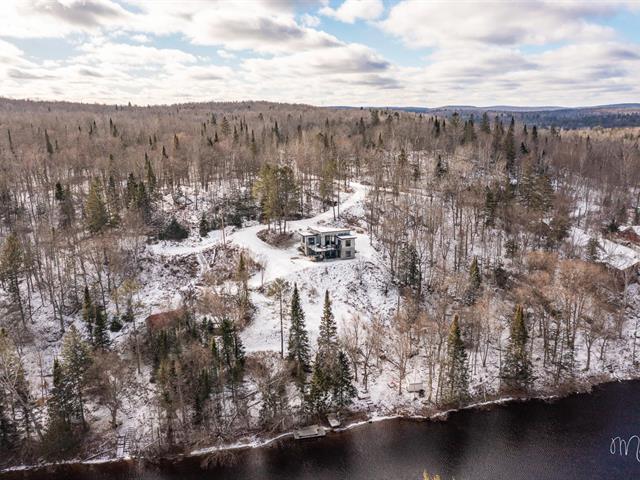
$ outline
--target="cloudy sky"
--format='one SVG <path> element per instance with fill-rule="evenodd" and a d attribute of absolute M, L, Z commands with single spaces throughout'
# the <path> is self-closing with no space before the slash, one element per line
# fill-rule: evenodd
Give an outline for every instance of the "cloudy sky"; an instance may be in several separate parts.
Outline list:
<path fill-rule="evenodd" d="M 256 99 L 329 105 L 392 105 L 437 106 L 449 104 L 500 105 L 558 105 L 571 106 L 640 101 L 640 1 L 557 1 L 304 0 L 0 0 L 0 96 L 16 98 L 53 99 L 88 102 L 149 104 L 209 100 L 237 100 Z"/>

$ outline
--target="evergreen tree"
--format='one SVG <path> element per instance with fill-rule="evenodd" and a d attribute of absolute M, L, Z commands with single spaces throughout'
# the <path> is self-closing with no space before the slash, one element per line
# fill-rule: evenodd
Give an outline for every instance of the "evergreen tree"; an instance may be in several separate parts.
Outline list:
<path fill-rule="evenodd" d="M 337 338 L 337 327 L 331 306 L 331 302 L 328 290 L 326 290 L 325 293 L 323 309 L 323 315 L 320 322 L 318 342 L 318 356 L 327 362 L 334 360 L 336 356 L 338 343 Z"/>
<path fill-rule="evenodd" d="M 491 130 L 489 118 L 487 112 L 484 112 L 482 116 L 480 128 L 481 131 L 486 134 L 490 134 Z"/>
<path fill-rule="evenodd" d="M 179 241 L 187 238 L 189 234 L 188 231 L 173 217 L 170 222 L 159 235 L 159 239 L 164 240 L 174 240 Z"/>
<path fill-rule="evenodd" d="M 102 306 L 95 306 L 95 322 L 93 330 L 93 345 L 95 349 L 104 350 L 109 348 L 110 342 L 109 332 L 107 322 L 107 314 Z"/>
<path fill-rule="evenodd" d="M 448 167 L 445 161 L 443 160 L 441 155 L 438 155 L 435 169 L 434 174 L 436 178 L 441 178 L 446 175 L 448 171 Z"/>
<path fill-rule="evenodd" d="M 353 377 L 347 356 L 344 351 L 340 350 L 338 356 L 337 374 L 334 382 L 333 397 L 335 405 L 339 408 L 343 408 L 349 405 L 353 400 L 356 395 L 356 389 L 353 383 Z"/>
<path fill-rule="evenodd" d="M 237 270 L 237 276 L 239 287 L 240 301 L 241 305 L 247 306 L 249 299 L 249 295 L 248 282 L 249 276 L 244 255 L 241 251 L 239 258 Z"/>
<path fill-rule="evenodd" d="M 69 420 L 74 419 L 80 419 L 84 424 L 84 391 L 86 387 L 87 376 L 87 372 L 91 366 L 92 360 L 89 347 L 72 324 L 64 338 L 61 351 L 62 361 L 62 369 L 61 376 L 65 390 L 65 394 L 71 404 L 68 409 L 70 414 Z"/>
<path fill-rule="evenodd" d="M 20 411 L 21 415 L 20 423 L 22 424 L 22 430 L 29 441 L 33 424 L 36 428 L 36 433 L 41 436 L 38 422 L 33 412 L 36 410 L 36 403 L 31 394 L 29 385 L 21 359 L 18 357 L 14 363 L 15 377 L 15 399 L 11 409 L 14 411 Z"/>
<path fill-rule="evenodd" d="M 265 221 L 271 229 L 271 222 L 277 222 L 280 232 L 286 231 L 286 223 L 288 219 L 299 207 L 299 187 L 292 169 L 287 166 L 275 166 L 267 164 L 260 169 L 259 176 L 254 185 L 253 193 L 261 205 L 263 222 Z M 326 168 L 323 169 L 322 185 L 326 184 Z M 321 191 L 321 195 L 324 199 L 326 194 Z"/>
<path fill-rule="evenodd" d="M 505 383 L 509 388 L 525 392 L 529 390 L 532 382 L 532 367 L 527 346 L 528 338 L 528 333 L 524 316 L 522 305 L 516 305 L 514 317 L 511 324 L 509 344 L 507 349 L 503 367 L 502 376 Z"/>
<path fill-rule="evenodd" d="M 225 115 L 223 118 L 221 125 L 221 130 L 222 134 L 226 137 L 230 134 L 231 131 L 229 122 Z"/>
<path fill-rule="evenodd" d="M 309 342 L 304 320 L 304 312 L 301 307 L 297 284 L 294 284 L 294 288 L 291 300 L 291 318 L 288 345 L 288 360 L 294 363 L 295 375 L 298 385 L 303 388 L 307 374 L 310 370 L 310 353 Z"/>
<path fill-rule="evenodd" d="M 212 337 L 210 342 L 211 362 L 211 366 L 212 378 L 217 380 L 220 373 L 221 367 L 221 361 L 218 344 L 215 337 Z"/>
<path fill-rule="evenodd" d="M 473 290 L 476 291 L 480 288 L 481 284 L 481 275 L 480 270 L 478 264 L 477 256 L 474 257 L 470 266 L 469 277 L 470 281 L 470 285 Z"/>
<path fill-rule="evenodd" d="M 60 202 L 64 200 L 64 196 L 65 192 L 64 193 L 64 188 L 60 182 L 56 182 L 55 186 L 55 190 L 54 197 L 56 201 Z"/>
<path fill-rule="evenodd" d="M 83 300 L 82 314 L 89 338 L 93 341 L 93 330 L 95 322 L 96 316 L 96 312 L 90 294 L 88 286 L 85 286 Z"/>
<path fill-rule="evenodd" d="M 199 233 L 200 237 L 204 237 L 203 238 L 207 236 L 210 230 L 209 222 L 207 220 L 204 212 L 203 211 L 199 224 Z"/>
<path fill-rule="evenodd" d="M 496 213 L 497 209 L 498 201 L 493 191 L 490 187 L 486 187 L 485 194 L 485 202 L 483 215 L 487 226 L 492 227 L 495 225 Z"/>
<path fill-rule="evenodd" d="M 207 369 L 203 369 L 199 374 L 196 381 L 194 396 L 193 417 L 193 424 L 198 425 L 202 424 L 204 409 L 204 404 L 209 397 L 212 391 L 210 375 Z"/>
<path fill-rule="evenodd" d="M 47 129 L 46 128 L 44 132 L 45 138 L 45 142 L 46 150 L 49 155 L 51 155 L 54 153 L 54 149 L 49 136 Z"/>
<path fill-rule="evenodd" d="M 329 395 L 332 389 L 332 383 L 330 378 L 327 378 L 327 372 L 318 363 L 319 356 L 317 356 L 310 382 L 308 394 L 307 394 L 305 399 L 306 407 L 310 413 L 319 414 L 326 412 L 330 405 L 330 399 Z"/>
<path fill-rule="evenodd" d="M 67 440 L 71 435 L 71 421 L 73 414 L 73 402 L 69 384 L 62 366 L 56 357 L 53 364 L 52 387 L 47 403 L 49 422 L 48 432 L 54 442 Z"/>
<path fill-rule="evenodd" d="M 92 181 L 85 204 L 85 213 L 88 230 L 92 233 L 99 233 L 105 229 L 109 222 L 109 216 L 103 199 L 101 182 L 97 178 Z"/>
<path fill-rule="evenodd" d="M 68 184 L 64 189 L 63 197 L 59 204 L 60 214 L 60 228 L 64 229 L 68 229 L 72 226 L 75 219 L 75 212 L 71 190 Z"/>
<path fill-rule="evenodd" d="M 23 246 L 15 232 L 11 232 L 6 238 L 2 246 L 0 253 L 0 282 L 4 285 L 14 307 L 18 310 L 23 326 L 25 326 L 25 318 L 20 289 L 20 285 L 23 274 L 25 259 L 25 254 Z"/>
<path fill-rule="evenodd" d="M 510 174 L 514 174 L 515 170 L 516 149 L 515 144 L 514 132 L 515 126 L 515 121 L 513 117 L 512 118 L 504 140 L 504 149 L 506 161 L 506 169 Z"/>
<path fill-rule="evenodd" d="M 466 144 L 470 144 L 476 141 L 477 138 L 475 130 L 473 116 L 469 120 L 465 122 L 462 140 L 462 143 Z"/>
<path fill-rule="evenodd" d="M 11 131 L 12 130 L 8 129 L 7 130 L 9 149 L 11 153 L 15 153 L 14 149 L 14 145 L 12 140 Z"/>
<path fill-rule="evenodd" d="M 109 325 L 109 331 L 114 332 L 118 332 L 122 329 L 123 325 L 121 320 L 116 316 L 114 315 Z"/>
<path fill-rule="evenodd" d="M 468 385 L 469 381 L 468 374 L 467 355 L 464 344 L 461 337 L 458 315 L 455 315 L 451 325 L 447 342 L 447 356 L 448 360 L 447 365 L 447 391 L 446 402 L 461 404 L 468 398 Z"/>
<path fill-rule="evenodd" d="M 137 193 L 137 182 L 134 173 L 129 173 L 127 180 L 124 196 L 124 201 L 126 208 L 130 208 L 135 207 L 135 201 Z"/>
<path fill-rule="evenodd" d="M 135 317 L 134 307 L 133 303 L 133 299 L 131 295 L 129 295 L 126 300 L 125 312 L 122 316 L 122 320 L 125 322 L 130 323 L 134 321 Z"/>
<path fill-rule="evenodd" d="M 147 181 L 148 189 L 150 194 L 154 194 L 157 186 L 157 182 L 155 174 L 152 167 L 151 162 L 146 152 L 145 153 L 145 166 L 144 166 L 146 181 Z"/>
<path fill-rule="evenodd" d="M 7 405 L 5 405 L 5 400 L 8 399 L 8 393 L 0 391 L 3 397 L 0 397 L 0 451 L 4 451 L 7 452 L 15 447 L 17 442 L 17 430 L 15 425 L 9 415 L 9 410 Z"/>
<path fill-rule="evenodd" d="M 13 412 L 15 412 L 15 406 L 13 400 L 15 392 L 15 379 L 17 371 L 16 365 L 20 363 L 15 351 L 15 347 L 8 337 L 4 329 L 0 329 L 0 364 L 2 367 L 2 376 L 4 381 L 0 383 L 0 451 L 8 451 L 17 445 L 18 441 L 18 431 Z"/>
<path fill-rule="evenodd" d="M 495 161 L 498 155 L 501 150 L 504 133 L 504 129 L 502 123 L 497 115 L 494 118 L 494 125 L 492 134 L 491 149 Z"/>
<path fill-rule="evenodd" d="M 222 349 L 222 358 L 233 389 L 235 384 L 241 380 L 244 372 L 245 358 L 244 348 L 236 329 L 233 321 L 225 317 L 221 323 Z"/>
<path fill-rule="evenodd" d="M 308 400 L 313 409 L 317 413 L 323 412 L 336 398 L 332 395 L 338 391 L 343 395 L 345 386 L 339 383 L 339 355 L 337 333 L 337 328 L 332 310 L 328 289 L 325 293 L 323 315 L 320 324 L 318 342 L 318 349 L 315 362 Z"/>
<path fill-rule="evenodd" d="M 108 179 L 106 195 L 109 215 L 109 225 L 113 226 L 117 226 L 120 222 L 120 201 L 114 177 L 111 174 Z"/>
<path fill-rule="evenodd" d="M 401 286 L 409 287 L 419 292 L 421 291 L 422 275 L 419 255 L 415 246 L 413 243 L 405 243 L 400 251 L 400 255 L 397 276 Z"/>

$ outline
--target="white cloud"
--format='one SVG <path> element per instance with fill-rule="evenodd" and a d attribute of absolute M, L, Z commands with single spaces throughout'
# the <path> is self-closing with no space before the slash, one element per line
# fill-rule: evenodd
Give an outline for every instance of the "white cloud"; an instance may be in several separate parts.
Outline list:
<path fill-rule="evenodd" d="M 291 15 L 266 14 L 260 10 L 239 12 L 230 10 L 224 11 L 203 13 L 194 18 L 193 22 L 187 33 L 194 43 L 205 45 L 223 45 L 226 49 L 235 50 L 251 50 L 268 53 L 281 52 L 292 52 L 307 49 L 314 49 L 335 46 L 340 44 L 337 38 L 324 32 L 299 25 Z"/>
<path fill-rule="evenodd" d="M 133 19 L 133 14 L 111 0 L 5 0 L 0 3 L 0 31 L 3 36 L 23 38 L 42 38 L 61 37 L 78 32 L 96 32 L 103 28 L 108 28 L 124 24 Z"/>
<path fill-rule="evenodd" d="M 138 67 L 161 66 L 166 67 L 177 64 L 184 64 L 195 63 L 197 60 L 195 56 L 177 49 L 164 49 L 148 46 L 106 42 L 107 41 L 92 41 L 84 44 L 78 48 L 83 53 L 73 58 L 73 62 L 79 64 L 88 64 L 100 66 L 109 65 L 131 67 Z"/>
<path fill-rule="evenodd" d="M 384 8 L 382 0 L 346 0 L 336 9 L 326 6 L 319 10 L 320 14 L 331 17 L 346 23 L 353 23 L 358 20 L 373 20 L 378 18 L 382 15 Z"/>
<path fill-rule="evenodd" d="M 627 101 L 640 97 L 640 45 L 618 37 L 602 20 L 630 6 L 621 3 L 479 2 L 433 2 L 405 0 L 391 7 L 387 18 L 376 23 L 384 33 L 400 38 L 399 53 L 413 59 L 412 68 L 396 66 L 369 46 L 347 42 L 320 29 L 320 18 L 300 11 L 300 3 L 278 0 L 253 0 L 250 8 L 238 8 L 230 1 L 184 2 L 90 0 L 0 0 L 0 83 L 5 96 L 146 104 L 204 100 L 260 99 L 321 104 L 414 105 L 437 105 L 458 103 L 493 104 L 588 104 Z M 348 0 L 332 9 L 327 1 L 306 8 L 327 15 L 347 23 L 378 18 L 385 12 L 381 2 L 355 2 Z M 69 47 L 68 57 L 31 55 L 29 42 L 21 43 L 13 37 L 62 37 Z M 234 58 L 234 68 L 219 64 Z M 415 49 L 430 47 L 428 54 Z"/>
<path fill-rule="evenodd" d="M 529 0 L 514 2 L 501 1 L 479 2 L 426 2 L 418 0 L 403 0 L 390 10 L 388 18 L 379 23 L 383 30 L 402 39 L 409 47 L 430 47 L 437 46 L 446 47 L 453 44 L 476 44 L 511 45 L 533 44 L 538 45 L 566 40 L 600 39 L 612 36 L 614 32 L 611 28 L 602 26 L 592 20 L 613 14 L 620 9 L 622 2 L 569 2 L 535 1 Z"/>
<path fill-rule="evenodd" d="M 0 60 L 3 62 L 7 62 L 21 58 L 23 54 L 22 50 L 17 47 L 11 43 L 0 39 Z"/>
<path fill-rule="evenodd" d="M 141 43 L 150 43 L 151 41 L 150 37 L 146 35 L 142 34 L 135 34 L 130 36 L 130 39 L 136 42 Z"/>
<path fill-rule="evenodd" d="M 321 21 L 317 16 L 311 15 L 307 13 L 306 13 L 302 15 L 300 19 L 302 24 L 303 25 L 307 27 L 317 27 L 320 25 Z"/>
<path fill-rule="evenodd" d="M 235 58 L 236 55 L 223 49 L 220 49 L 216 51 L 216 52 L 218 56 L 224 59 L 231 59 Z"/>
<path fill-rule="evenodd" d="M 267 59 L 259 58 L 248 59 L 242 64 L 244 68 L 257 74 L 269 77 L 275 72 L 300 79 L 312 76 L 340 75 L 382 73 L 389 70 L 390 64 L 386 60 L 364 45 L 350 44 L 334 48 L 315 51 L 311 50 Z"/>

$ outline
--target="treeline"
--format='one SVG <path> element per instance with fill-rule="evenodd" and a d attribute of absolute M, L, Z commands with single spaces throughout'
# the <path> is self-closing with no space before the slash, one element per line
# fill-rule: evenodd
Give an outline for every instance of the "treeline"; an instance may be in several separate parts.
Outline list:
<path fill-rule="evenodd" d="M 87 394 L 107 404 L 114 424 L 131 380 L 124 381 L 105 365 L 125 365 L 137 372 L 152 364 L 152 378 L 160 393 L 157 416 L 163 442 L 178 442 L 195 431 L 249 429 L 246 412 L 259 400 L 265 428 L 280 428 L 289 422 L 288 397 L 296 393 L 307 416 L 346 406 L 354 394 L 350 378 L 366 387 L 372 376 L 390 365 L 397 373 L 400 392 L 410 363 L 419 360 L 429 374 L 427 397 L 436 404 L 459 403 L 479 393 L 468 389 L 469 382 L 499 351 L 499 384 L 527 391 L 536 385 L 529 361 L 539 384 L 570 381 L 578 369 L 592 366 L 591 352 L 604 366 L 609 346 L 623 337 L 624 305 L 610 275 L 566 242 L 575 223 L 595 235 L 611 235 L 620 225 L 640 219 L 637 186 L 640 176 L 640 154 L 637 132 L 567 132 L 490 114 L 442 117 L 380 109 L 331 109 L 262 103 L 195 104 L 159 107 L 107 106 L 1 101 L 0 106 L 0 282 L 2 287 L 3 375 L 0 423 L 15 453 L 23 444 L 44 442 L 50 429 L 76 440 L 87 427 L 83 406 Z M 254 315 L 247 283 L 250 259 L 238 255 L 233 290 L 186 299 L 185 312 L 170 326 L 142 339 L 137 330 L 143 317 L 141 260 L 147 242 L 208 235 L 209 231 L 257 219 L 284 233 L 289 220 L 336 206 L 351 179 L 369 185 L 364 219 L 375 246 L 381 251 L 389 282 L 401 291 L 394 317 L 354 320 L 338 339 L 328 297 L 317 351 L 323 353 L 313 359 L 299 301 L 291 301 L 289 342 L 281 337 L 282 351 L 292 369 L 282 371 L 243 353 L 237 333 Z M 55 366 L 22 353 L 37 351 L 42 342 L 67 345 Z M 241 389 L 248 374 L 260 379 L 258 397 Z M 86 355 L 102 369 L 76 370 L 74 361 Z M 271 285 L 273 298 L 288 299 L 290 287 Z M 575 365 L 580 344 L 587 354 L 586 365 Z M 124 334 L 118 354 L 110 345 L 121 330 Z M 202 311 L 225 312 L 202 323 Z"/>

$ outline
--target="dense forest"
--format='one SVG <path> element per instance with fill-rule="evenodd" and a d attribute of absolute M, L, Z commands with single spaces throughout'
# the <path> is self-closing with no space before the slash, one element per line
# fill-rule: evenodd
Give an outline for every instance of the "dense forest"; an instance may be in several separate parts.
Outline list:
<path fill-rule="evenodd" d="M 633 227 L 640 224 L 640 130 L 633 128 L 563 130 L 501 114 L 446 115 L 379 109 L 338 109 L 260 102 L 204 103 L 146 107 L 0 100 L 0 465 L 114 454 L 119 437 L 129 436 L 131 454 L 150 455 L 189 450 L 321 422 L 330 411 L 353 417 L 374 412 L 431 412 L 493 398 L 567 391 L 610 378 L 636 375 L 639 290 L 636 286 L 640 239 Z M 292 272 L 268 270 L 276 259 L 240 241 L 240 234 L 259 224 L 266 252 L 295 248 L 294 223 L 323 213 L 327 224 L 350 227 L 357 233 L 357 259 L 306 268 L 292 253 Z M 418 377 L 421 386 L 415 393 L 406 387 Z"/>
<path fill-rule="evenodd" d="M 457 106 L 434 108 L 406 108 L 400 109 L 411 112 L 440 116 L 449 116 L 455 113 L 467 118 L 473 115 L 481 114 L 486 110 L 491 117 L 497 115 L 503 118 L 514 116 L 516 120 L 525 123 L 535 124 L 541 127 L 552 127 L 564 129 L 636 127 L 640 127 L 640 104 L 626 104 L 571 108 L 549 107 L 530 108 L 524 107 L 489 107 L 485 109 L 474 107 Z"/>

